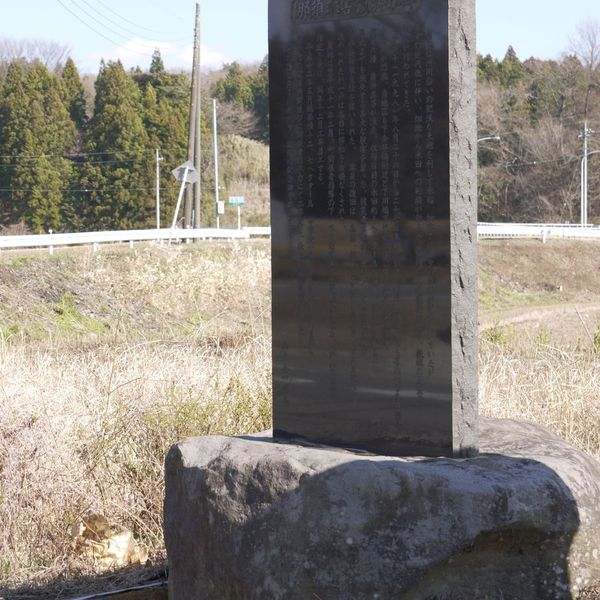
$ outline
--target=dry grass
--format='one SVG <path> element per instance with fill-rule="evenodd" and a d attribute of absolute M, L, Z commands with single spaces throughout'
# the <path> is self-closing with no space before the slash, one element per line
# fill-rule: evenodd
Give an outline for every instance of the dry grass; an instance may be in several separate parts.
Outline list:
<path fill-rule="evenodd" d="M 68 527 L 88 511 L 98 512 L 129 528 L 155 555 L 163 549 L 162 532 L 163 460 L 170 445 L 181 438 L 194 435 L 256 431 L 270 427 L 269 259 L 264 248 L 227 245 L 209 247 L 203 252 L 191 248 L 166 251 L 148 248 L 139 252 L 90 256 L 87 252 L 65 258 L 71 270 L 72 291 L 84 280 L 94 281 L 94 291 L 112 282 L 113 317 L 104 315 L 109 326 L 105 335 L 62 327 L 50 321 L 43 327 L 48 337 L 30 343 L 25 335 L 0 341 L 0 519 L 0 591 L 26 582 L 44 584 L 58 576 L 74 576 L 92 569 L 71 553 Z M 44 282 L 38 290 L 31 287 L 24 302 L 37 305 Z M 133 309 L 141 311 L 138 326 L 123 327 Z"/>
<path fill-rule="evenodd" d="M 544 343 L 543 339 L 530 339 L 515 333 L 511 335 L 502 334 L 482 338 L 480 357 L 480 394 L 482 414 L 495 417 L 528 420 L 544 425 L 575 446 L 600 460 L 600 429 L 597 425 L 600 421 L 600 356 L 597 351 L 576 349 L 563 350 Z"/>
<path fill-rule="evenodd" d="M 26 583 L 43 585 L 57 578 L 94 572 L 94 566 L 73 555 L 67 530 L 86 511 L 98 512 L 129 528 L 160 559 L 163 551 L 162 529 L 163 459 L 170 444 L 189 435 L 246 432 L 270 427 L 270 262 L 267 244 L 247 244 L 212 244 L 164 249 L 147 246 L 134 250 L 72 251 L 50 258 L 33 254 L 30 258 L 4 256 L 0 264 L 0 336 L 0 596 Z M 525 341 L 501 334 L 485 336 L 481 349 L 481 394 L 484 414 L 538 421 L 596 457 L 600 457 L 600 433 L 592 424 L 600 422 L 600 369 L 597 355 L 591 351 L 555 349 L 540 339 Z"/>

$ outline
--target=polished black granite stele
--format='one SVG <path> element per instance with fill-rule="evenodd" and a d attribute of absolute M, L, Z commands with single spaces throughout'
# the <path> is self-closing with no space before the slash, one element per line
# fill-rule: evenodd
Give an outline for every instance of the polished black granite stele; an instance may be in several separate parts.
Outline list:
<path fill-rule="evenodd" d="M 448 0 L 270 0 L 271 188 L 272 202 L 274 434 L 395 455 L 453 455 L 451 278 Z"/>

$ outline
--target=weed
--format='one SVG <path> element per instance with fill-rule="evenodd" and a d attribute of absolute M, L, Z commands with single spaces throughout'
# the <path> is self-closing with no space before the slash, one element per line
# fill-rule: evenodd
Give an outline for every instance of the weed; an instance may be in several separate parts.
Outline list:
<path fill-rule="evenodd" d="M 97 319 L 91 318 L 85 315 L 77 308 L 75 297 L 68 293 L 62 296 L 60 303 L 54 305 L 53 310 L 56 315 L 55 319 L 58 327 L 70 331 L 81 334 L 85 334 L 89 333 L 100 334 L 106 333 L 107 329 L 107 324 Z"/>
<path fill-rule="evenodd" d="M 486 341 L 492 344 L 502 345 L 508 343 L 508 337 L 505 328 L 498 325 L 493 326 L 493 327 L 483 330 L 481 334 L 482 338 Z"/>
<path fill-rule="evenodd" d="M 600 326 L 598 326 L 595 331 L 593 335 L 593 348 L 595 353 L 600 353 Z"/>
<path fill-rule="evenodd" d="M 549 346 L 551 343 L 551 335 L 547 328 L 543 326 L 541 326 L 538 331 L 536 338 L 536 344 L 543 346 Z"/>

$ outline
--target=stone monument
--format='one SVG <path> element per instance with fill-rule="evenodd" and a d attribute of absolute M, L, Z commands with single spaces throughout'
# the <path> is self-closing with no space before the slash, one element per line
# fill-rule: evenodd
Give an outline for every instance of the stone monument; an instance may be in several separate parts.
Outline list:
<path fill-rule="evenodd" d="M 271 0 L 270 9 L 271 162 L 273 279 L 273 358 L 274 434 L 279 437 L 297 437 L 392 455 L 469 456 L 476 452 L 477 434 L 476 87 L 474 60 L 474 1 L 451 0 Z"/>
<path fill-rule="evenodd" d="M 169 555 L 169 600 L 518 600 L 569 599 L 600 577 L 600 465 L 537 425 L 477 418 L 475 30 L 475 0 L 270 0 L 271 139 L 273 252 L 273 343 L 274 435 L 192 438 L 173 446 L 166 460 L 165 539 Z"/>

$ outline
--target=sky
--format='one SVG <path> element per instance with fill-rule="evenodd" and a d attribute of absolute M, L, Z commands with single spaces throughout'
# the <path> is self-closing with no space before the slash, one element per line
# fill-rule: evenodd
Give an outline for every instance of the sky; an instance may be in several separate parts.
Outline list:
<path fill-rule="evenodd" d="M 148 67 L 153 48 L 160 48 L 167 67 L 173 69 L 188 69 L 191 63 L 195 5 L 195 0 L 23 0 L 0 0 L 0 38 L 49 40 L 68 46 L 80 70 L 85 73 L 97 73 L 100 60 L 121 59 L 127 67 Z M 519 57 L 558 58 L 567 50 L 578 24 L 591 19 L 600 20 L 600 0 L 477 0 L 478 51 L 502 59 L 509 44 L 514 47 Z M 205 69 L 217 68 L 233 60 L 249 63 L 262 60 L 267 51 L 267 0 L 202 0 L 202 62 Z"/>

